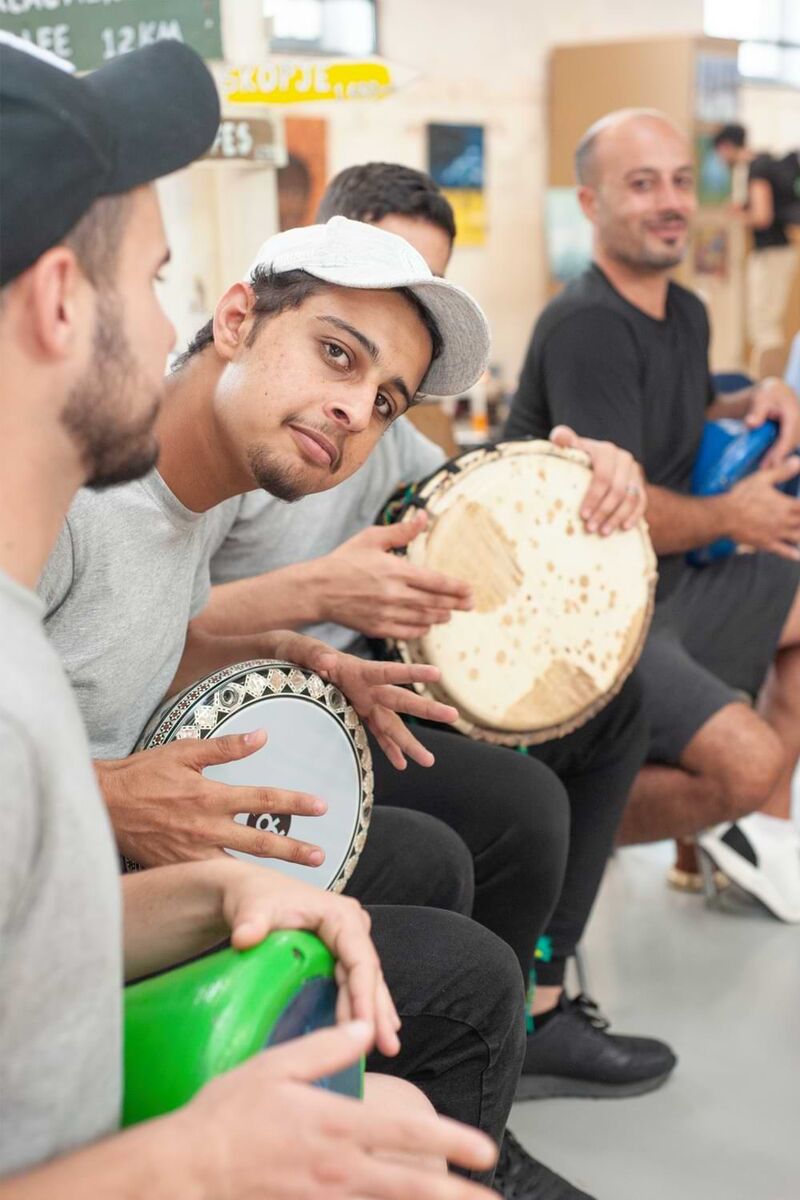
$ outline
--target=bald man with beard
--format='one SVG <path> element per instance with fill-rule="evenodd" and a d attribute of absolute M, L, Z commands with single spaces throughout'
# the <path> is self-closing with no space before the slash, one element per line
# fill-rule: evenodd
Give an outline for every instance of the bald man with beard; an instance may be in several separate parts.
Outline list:
<path fill-rule="evenodd" d="M 796 395 L 778 379 L 766 379 L 732 396 L 716 398 L 708 368 L 709 321 L 701 299 L 669 278 L 685 256 L 696 202 L 692 151 L 685 136 L 662 113 L 629 109 L 606 116 L 585 133 L 575 154 L 579 202 L 593 229 L 593 263 L 550 303 L 537 322 L 505 432 L 508 437 L 544 436 L 555 423 L 567 423 L 583 436 L 607 439 L 628 449 L 643 465 L 647 479 L 648 519 L 659 562 L 660 579 L 654 625 L 640 666 L 652 736 L 648 763 L 636 779 L 621 833 L 623 843 L 698 835 L 701 847 L 715 863 L 783 920 L 800 922 L 800 864 L 797 831 L 789 819 L 791 778 L 800 752 L 800 503 L 775 489 L 800 471 L 792 450 L 800 441 L 800 409 Z M 692 497 L 691 474 L 707 419 L 741 417 L 753 428 L 774 419 L 781 430 L 761 469 L 720 497 Z M 685 553 L 724 536 L 756 552 L 727 558 L 702 569 L 688 567 Z"/>

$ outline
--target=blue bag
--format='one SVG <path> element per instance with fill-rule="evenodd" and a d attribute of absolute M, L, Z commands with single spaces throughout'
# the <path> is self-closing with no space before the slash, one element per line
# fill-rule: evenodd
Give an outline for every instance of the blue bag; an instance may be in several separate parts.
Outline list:
<path fill-rule="evenodd" d="M 726 418 L 707 422 L 693 471 L 691 485 L 693 494 L 699 496 L 712 496 L 726 492 L 744 478 L 754 472 L 777 438 L 780 426 L 774 421 L 768 421 L 758 428 L 749 429 L 743 420 Z M 735 553 L 736 545 L 731 539 L 721 538 L 711 545 L 689 552 L 687 559 L 692 566 L 704 566 Z M 800 491 L 800 477 L 796 477 L 779 487 L 787 494 L 797 496 Z"/>

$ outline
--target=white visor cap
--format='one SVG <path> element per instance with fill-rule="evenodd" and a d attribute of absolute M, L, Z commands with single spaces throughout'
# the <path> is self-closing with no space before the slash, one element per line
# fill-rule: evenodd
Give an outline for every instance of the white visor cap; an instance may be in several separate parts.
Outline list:
<path fill-rule="evenodd" d="M 455 285 L 433 275 L 422 256 L 403 238 L 368 224 L 334 215 L 326 224 L 298 228 L 279 233 L 263 243 L 248 272 L 248 282 L 257 268 L 268 267 L 279 273 L 300 270 L 336 286 L 368 290 L 409 289 L 430 313 L 439 330 L 443 344 L 441 353 L 431 364 L 418 389 L 422 393 L 437 396 L 457 395 L 473 385 L 488 366 L 490 343 L 488 324 L 481 308 L 469 294 Z"/>

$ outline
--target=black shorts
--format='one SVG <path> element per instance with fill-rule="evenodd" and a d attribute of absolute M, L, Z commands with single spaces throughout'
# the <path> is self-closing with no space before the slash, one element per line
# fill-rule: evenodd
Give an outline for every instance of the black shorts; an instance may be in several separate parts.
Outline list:
<path fill-rule="evenodd" d="M 737 555 L 703 568 L 687 568 L 675 590 L 658 605 L 640 664 L 646 714 L 650 724 L 650 761 L 676 763 L 690 740 L 712 715 L 729 703 L 755 700 L 775 656 L 780 636 L 800 584 L 800 565 L 769 553 Z"/>

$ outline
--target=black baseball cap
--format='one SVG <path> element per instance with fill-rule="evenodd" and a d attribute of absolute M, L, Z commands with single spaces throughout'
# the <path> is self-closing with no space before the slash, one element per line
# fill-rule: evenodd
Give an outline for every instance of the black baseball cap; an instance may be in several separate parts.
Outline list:
<path fill-rule="evenodd" d="M 123 55 L 84 77 L 73 75 L 70 65 L 5 34 L 0 42 L 0 285 L 5 285 L 32 265 L 50 247 L 58 244 L 99 197 L 123 193 L 188 165 L 210 147 L 221 119 L 216 85 L 202 59 L 190 47 L 170 39 Z"/>

